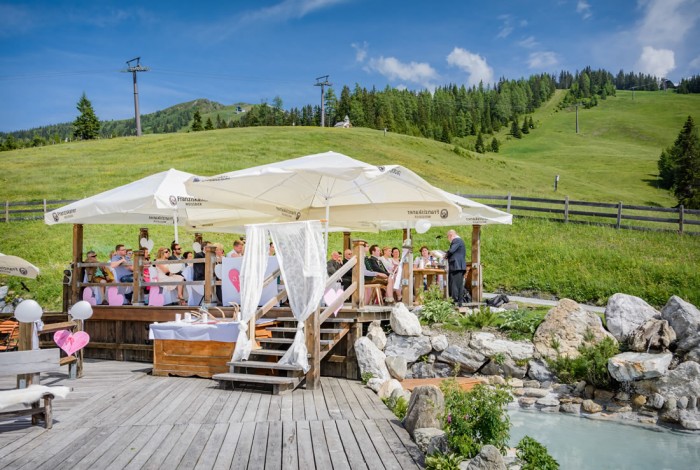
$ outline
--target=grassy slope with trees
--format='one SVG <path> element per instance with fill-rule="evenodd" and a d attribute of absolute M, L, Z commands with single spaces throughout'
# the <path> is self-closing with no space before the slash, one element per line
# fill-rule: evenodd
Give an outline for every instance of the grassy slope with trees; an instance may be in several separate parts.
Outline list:
<path fill-rule="evenodd" d="M 642 92 L 630 93 L 618 92 L 618 97 L 600 101 L 598 107 L 579 111 L 581 134 L 574 134 L 574 111 L 555 111 L 559 94 L 533 115 L 537 127 L 521 140 L 509 139 L 504 128 L 499 136 L 501 153 L 477 154 L 455 150 L 455 146 L 425 139 L 359 128 L 347 129 L 292 127 L 228 129 L 186 134 L 167 134 L 74 143 L 1 153 L 3 169 L 0 200 L 73 199 L 85 197 L 171 167 L 205 176 L 332 149 L 373 164 L 400 163 L 447 190 L 474 193 L 527 194 L 551 197 L 553 174 L 561 174 L 558 197 L 667 206 L 676 204 L 672 196 L 655 186 L 656 165 L 661 149 L 672 143 L 686 118 L 700 109 L 700 96 Z M 614 291 L 639 295 L 655 305 L 662 305 L 673 293 L 700 304 L 700 275 L 694 267 L 700 265 L 700 237 L 680 237 L 674 234 L 644 233 L 518 219 L 512 227 L 486 226 L 482 239 L 486 290 L 528 291 L 602 304 Z M 23 222 L 0 225 L 0 251 L 26 257 L 44 269 L 41 281 L 25 281 L 37 299 L 50 309 L 59 307 L 61 273 L 70 258 L 71 226 L 46 226 L 39 222 Z M 86 249 L 93 248 L 103 260 L 117 242 L 136 242 L 136 227 L 90 226 L 86 228 Z M 395 232 L 363 235 L 369 240 L 388 245 L 398 245 L 399 235 Z M 173 233 L 166 228 L 152 228 L 152 236 L 158 246 L 171 242 Z M 437 245 L 438 228 L 416 238 L 416 244 Z M 208 238 L 231 245 L 232 235 L 214 235 Z M 331 247 L 339 245 L 339 238 L 331 237 Z M 18 279 L 6 279 L 16 288 Z"/>

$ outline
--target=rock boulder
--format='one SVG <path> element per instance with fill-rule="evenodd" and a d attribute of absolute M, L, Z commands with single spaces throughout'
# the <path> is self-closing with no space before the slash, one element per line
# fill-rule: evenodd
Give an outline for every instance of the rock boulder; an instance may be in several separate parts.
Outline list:
<path fill-rule="evenodd" d="M 633 351 L 640 352 L 647 352 L 651 350 L 656 351 L 668 351 L 670 344 L 676 340 L 676 333 L 670 326 L 666 320 L 658 319 L 649 319 L 631 334 L 628 341 L 629 348 Z"/>
<path fill-rule="evenodd" d="M 379 350 L 384 350 L 387 342 L 387 338 L 381 326 L 381 324 L 377 319 L 369 325 L 367 333 L 367 337 L 377 346 Z"/>
<path fill-rule="evenodd" d="M 661 311 L 661 317 L 668 322 L 675 332 L 679 341 L 683 341 L 687 338 L 696 334 L 700 328 L 700 310 L 693 305 L 674 295 L 668 301 Z"/>
<path fill-rule="evenodd" d="M 441 428 L 439 416 L 443 414 L 445 405 L 443 392 L 437 387 L 433 385 L 417 386 L 412 392 L 406 415 L 403 421 L 404 426 L 411 436 L 414 437 L 414 430 L 421 428 Z"/>
<path fill-rule="evenodd" d="M 665 353 L 655 354 L 631 352 L 626 352 L 614 356 L 608 360 L 608 370 L 613 378 L 619 382 L 627 382 L 644 379 L 649 379 L 663 376 L 667 371 L 673 357 L 672 353 Z"/>
<path fill-rule="evenodd" d="M 392 310 L 390 318 L 390 324 L 392 329 L 396 334 L 406 336 L 418 336 L 422 335 L 422 329 L 418 317 L 413 313 L 409 311 L 403 303 L 397 303 Z"/>
<path fill-rule="evenodd" d="M 463 468 L 466 470 L 506 470 L 506 464 L 499 450 L 494 445 L 484 445 L 477 456 L 470 460 L 468 464 Z"/>
<path fill-rule="evenodd" d="M 473 373 L 478 370 L 487 362 L 488 358 L 482 354 L 469 348 L 463 348 L 452 345 L 441 352 L 437 359 L 438 361 L 454 365 L 460 365 L 460 372 Z"/>
<path fill-rule="evenodd" d="M 617 293 L 609 298 L 605 311 L 606 325 L 608 329 L 618 341 L 622 343 L 626 342 L 632 333 L 649 319 L 660 317 L 660 313 L 641 298 L 621 293 Z"/>
<path fill-rule="evenodd" d="M 639 393 L 652 397 L 657 394 L 667 399 L 672 398 L 679 399 L 684 396 L 689 397 L 696 397 L 700 396 L 700 364 L 692 361 L 687 361 L 682 363 L 675 369 L 670 371 L 665 375 L 656 379 L 643 380 L 635 383 L 635 390 Z"/>
<path fill-rule="evenodd" d="M 371 373 L 375 377 L 384 381 L 391 378 L 385 363 L 386 355 L 381 351 L 377 347 L 368 337 L 362 337 L 355 341 L 355 351 L 359 367 L 362 374 L 367 373 Z"/>
<path fill-rule="evenodd" d="M 487 356 L 492 357 L 498 354 L 504 354 L 509 356 L 515 360 L 525 360 L 533 357 L 534 352 L 534 348 L 532 343 L 524 341 L 511 341 L 497 338 L 494 334 L 486 332 L 476 332 L 471 335 L 469 346 L 473 349 Z"/>
<path fill-rule="evenodd" d="M 422 356 L 431 352 L 432 348 L 430 338 L 426 336 L 408 336 L 391 333 L 388 337 L 384 353 L 388 356 L 400 356 L 405 358 L 408 364 L 416 361 Z"/>

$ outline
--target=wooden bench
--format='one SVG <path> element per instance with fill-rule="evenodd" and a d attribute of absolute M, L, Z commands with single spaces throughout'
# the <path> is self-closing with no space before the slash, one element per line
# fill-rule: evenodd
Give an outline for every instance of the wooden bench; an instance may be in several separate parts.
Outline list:
<path fill-rule="evenodd" d="M 19 339 L 19 322 L 11 320 L 7 320 L 0 322 L 0 352 L 16 350 Z"/>
<path fill-rule="evenodd" d="M 38 424 L 39 420 L 43 419 L 46 429 L 50 429 L 52 425 L 52 399 L 56 396 L 64 397 L 70 389 L 69 387 L 46 387 L 39 385 L 24 387 L 27 381 L 20 379 L 18 389 L 0 391 L 0 409 L 24 403 L 31 403 L 31 408 L 19 410 L 0 412 L 0 420 L 24 416 L 32 416 L 32 425 Z M 60 359 L 59 348 L 52 349 L 6 352 L 0 353 L 0 375 L 7 376 L 28 374 L 32 376 L 45 372 L 60 370 Z M 39 404 L 43 399 L 43 405 Z"/>

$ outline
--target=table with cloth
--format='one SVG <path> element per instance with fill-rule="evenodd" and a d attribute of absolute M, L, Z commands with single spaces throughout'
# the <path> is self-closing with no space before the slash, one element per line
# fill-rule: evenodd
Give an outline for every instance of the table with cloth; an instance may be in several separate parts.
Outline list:
<path fill-rule="evenodd" d="M 196 376 L 208 378 L 215 374 L 228 372 L 230 368 L 227 364 L 231 359 L 238 334 L 238 324 L 231 321 L 221 321 L 211 320 L 207 323 L 179 321 L 151 324 L 149 330 L 149 337 L 154 343 L 153 368 L 153 375 L 160 376 L 166 376 L 170 374 L 180 376 Z M 261 319 L 256 322 L 256 338 L 267 337 L 271 335 L 264 327 L 273 325 L 273 320 Z"/>

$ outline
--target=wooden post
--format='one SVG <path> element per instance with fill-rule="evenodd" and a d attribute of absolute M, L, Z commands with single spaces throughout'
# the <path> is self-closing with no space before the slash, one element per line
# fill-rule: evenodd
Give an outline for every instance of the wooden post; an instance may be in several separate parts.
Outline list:
<path fill-rule="evenodd" d="M 204 276 L 205 274 L 204 295 L 202 305 L 206 307 L 213 306 L 212 301 L 214 290 L 215 275 L 214 270 L 216 262 L 215 246 L 207 246 L 204 251 L 205 255 L 205 267 Z M 254 335 L 254 331 L 250 333 Z"/>
<path fill-rule="evenodd" d="M 401 289 L 403 302 L 407 306 L 413 306 L 414 299 L 413 296 L 413 275 L 412 248 L 412 244 L 405 239 L 402 248 L 402 258 L 403 256 L 403 249 L 409 249 L 409 254 L 406 259 L 402 259 L 402 274 Z M 407 234 L 406 230 L 404 234 Z"/>
<path fill-rule="evenodd" d="M 343 252 L 348 249 L 352 249 L 351 240 L 350 235 L 351 237 L 351 232 L 343 232 Z"/>
<path fill-rule="evenodd" d="M 621 200 L 618 204 L 617 220 L 616 224 L 616 228 L 620 230 L 621 224 L 622 208 L 622 204 Z"/>
<path fill-rule="evenodd" d="M 140 228 L 137 242 L 136 247 L 137 247 L 134 251 L 142 249 L 141 244 L 141 239 L 146 238 L 144 239 L 149 239 L 149 233 L 148 228 Z"/>
<path fill-rule="evenodd" d="M 47 200 L 45 199 L 43 199 L 43 211 L 45 215 L 47 211 Z"/>
<path fill-rule="evenodd" d="M 320 388 L 320 325 L 319 321 L 320 315 L 320 306 L 306 319 L 305 328 L 306 344 L 309 355 L 310 353 L 309 364 L 310 368 L 306 375 L 306 386 L 307 390 L 312 390 Z"/>
<path fill-rule="evenodd" d="M 474 225 L 472 231 L 471 255 L 472 277 L 471 290 L 472 300 L 475 302 L 481 302 L 483 296 L 482 275 L 482 271 L 480 261 L 480 233 L 481 225 Z"/>
<path fill-rule="evenodd" d="M 9 223 L 9 201 L 6 201 L 5 208 L 5 222 L 8 223 Z"/>
<path fill-rule="evenodd" d="M 65 269 L 63 273 L 64 273 L 62 289 L 62 311 L 67 312 L 70 306 L 72 291 L 71 289 L 72 285 L 72 271 L 69 269 Z"/>
<path fill-rule="evenodd" d="M 80 289 L 78 283 L 83 281 L 83 269 L 78 267 L 78 264 L 82 262 L 83 250 L 83 224 L 73 224 L 73 241 L 72 264 L 71 291 L 71 297 L 70 304 L 72 305 L 80 300 Z"/>
<path fill-rule="evenodd" d="M 353 267 L 352 276 L 353 283 L 357 283 L 358 287 L 352 295 L 352 308 L 359 308 L 364 306 L 365 300 L 364 276 L 362 274 L 364 270 L 365 244 L 365 240 L 353 240 L 352 245 L 353 255 L 357 258 L 357 264 Z"/>
<path fill-rule="evenodd" d="M 410 236 L 410 228 L 405 228 L 407 229 L 403 229 L 403 237 L 402 241 L 403 241 L 407 240 Z"/>
<path fill-rule="evenodd" d="M 349 324 L 349 331 L 346 336 L 346 348 L 345 371 L 345 376 L 347 379 L 356 380 L 360 378 L 358 363 L 354 345 L 357 339 L 359 339 L 362 335 L 362 323 L 357 322 Z"/>
<path fill-rule="evenodd" d="M 76 353 L 76 367 L 77 375 L 76 373 L 77 378 L 83 378 L 83 371 L 84 347 Z M 81 331 L 85 331 L 84 326 L 84 320 L 74 320 L 76 323 L 76 327 L 74 328 L 74 332 Z M 72 368 L 72 364 L 68 366 Z"/>
<path fill-rule="evenodd" d="M 684 229 L 684 207 L 681 203 L 681 205 L 679 205 L 679 233 L 683 235 Z"/>
<path fill-rule="evenodd" d="M 144 264 L 143 262 L 145 255 L 145 251 L 141 249 L 133 251 L 132 264 L 133 270 L 132 305 L 136 305 L 140 306 L 144 305 L 144 294 L 142 285 L 143 281 L 143 268 Z"/>
<path fill-rule="evenodd" d="M 34 323 L 19 322 L 19 330 L 18 351 L 28 351 L 32 349 L 32 341 L 34 333 Z M 21 374 L 17 376 L 17 388 L 26 388 L 34 383 L 34 380 L 37 374 Z M 35 384 L 39 384 L 38 377 Z"/>
<path fill-rule="evenodd" d="M 511 209 L 511 195 L 510 191 L 507 195 L 507 205 L 506 212 L 509 213 L 510 213 Z"/>
<path fill-rule="evenodd" d="M 569 219 L 569 197 L 567 196 L 565 197 L 564 208 L 564 223 L 568 223 Z"/>

